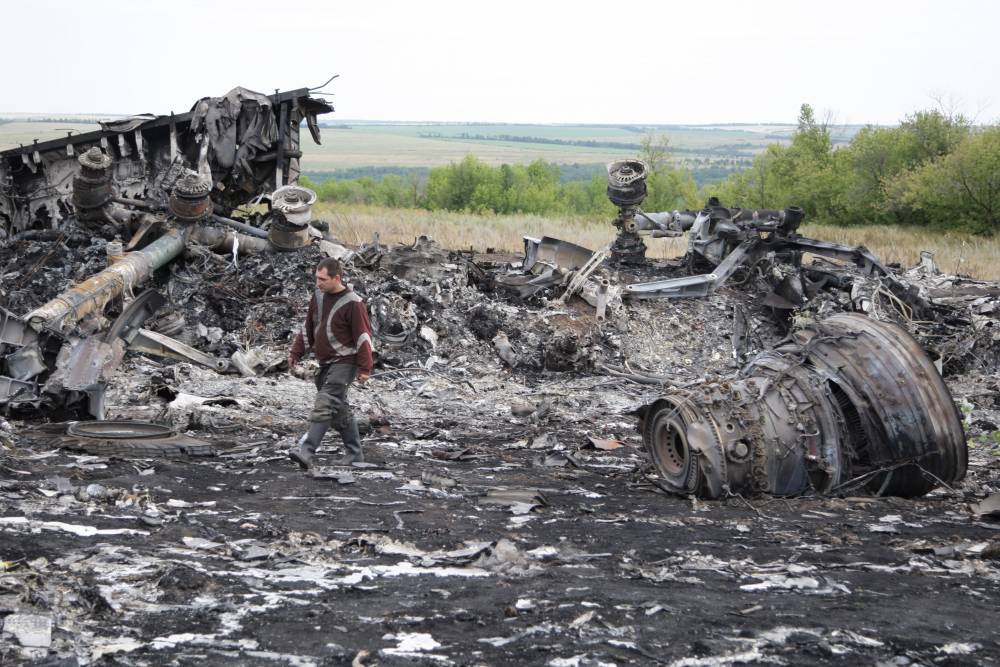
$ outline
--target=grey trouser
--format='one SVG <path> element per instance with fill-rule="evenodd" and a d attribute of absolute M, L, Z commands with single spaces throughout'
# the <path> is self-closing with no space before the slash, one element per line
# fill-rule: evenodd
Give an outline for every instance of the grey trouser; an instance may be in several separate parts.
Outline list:
<path fill-rule="evenodd" d="M 345 429 L 350 423 L 352 415 L 347 399 L 348 388 L 357 376 L 358 368 L 353 364 L 331 364 L 321 367 L 315 378 L 315 383 L 318 391 L 315 400 L 314 407 L 310 415 L 310 422 L 328 423 L 333 428 L 338 431 Z"/>

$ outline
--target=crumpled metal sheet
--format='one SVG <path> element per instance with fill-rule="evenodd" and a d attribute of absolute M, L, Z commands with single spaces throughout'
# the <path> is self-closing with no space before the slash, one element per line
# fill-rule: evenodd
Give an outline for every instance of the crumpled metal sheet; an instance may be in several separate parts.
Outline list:
<path fill-rule="evenodd" d="M 124 348 L 122 341 L 109 345 L 96 338 L 87 340 L 69 339 L 51 330 L 36 333 L 21 319 L 3 310 L 0 314 L 0 406 L 9 409 L 31 409 L 62 410 L 101 416 L 103 409 L 103 380 L 122 360 Z"/>
<path fill-rule="evenodd" d="M 394 275 L 400 278 L 412 281 L 435 281 L 440 280 L 457 268 L 449 262 L 447 251 L 443 250 L 433 238 L 422 235 L 417 237 L 412 245 L 394 247 L 383 260 L 383 265 Z"/>
<path fill-rule="evenodd" d="M 236 166 L 245 177 L 253 176 L 250 162 L 256 153 L 267 148 L 277 139 L 278 129 L 271 100 L 266 96 L 242 87 L 237 87 L 220 97 L 205 97 L 198 101 L 192 109 L 191 127 L 194 132 L 206 132 L 210 143 L 210 156 L 221 169 L 228 170 Z"/>
<path fill-rule="evenodd" d="M 593 251 L 570 242 L 546 236 L 540 238 L 526 237 L 524 239 L 525 255 L 522 266 L 524 270 L 531 271 L 539 264 L 544 264 L 561 270 L 565 272 L 574 271 L 584 266 L 594 255 Z"/>
<path fill-rule="evenodd" d="M 0 180 L 10 178 L 10 197 L 0 197 L 0 234 L 58 225 L 69 209 L 73 177 L 77 171 L 77 156 L 96 146 L 115 160 L 112 170 L 118 196 L 164 202 L 184 170 L 194 167 L 204 176 L 211 176 L 213 183 L 212 200 L 226 212 L 286 184 L 296 183 L 299 173 L 301 120 L 306 120 L 317 144 L 319 129 L 314 116 L 334 110 L 326 101 L 309 97 L 311 91 L 305 88 L 267 95 L 237 87 L 221 97 L 202 98 L 189 113 L 152 116 L 144 115 L 105 123 L 100 130 L 0 151 Z"/>
<path fill-rule="evenodd" d="M 123 358 L 125 347 L 124 341 L 116 338 L 112 343 L 106 343 L 95 336 L 76 343 L 72 348 L 65 366 L 65 374 L 62 383 L 64 389 L 86 391 L 100 382 L 119 366 Z"/>

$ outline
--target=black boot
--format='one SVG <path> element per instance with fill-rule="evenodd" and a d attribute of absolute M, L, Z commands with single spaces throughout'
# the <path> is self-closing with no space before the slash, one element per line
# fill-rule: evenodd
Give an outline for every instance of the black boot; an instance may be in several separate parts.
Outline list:
<path fill-rule="evenodd" d="M 292 448 L 289 452 L 289 458 L 295 462 L 306 471 L 313 466 L 313 457 L 325 434 L 328 429 L 328 423 L 324 422 L 310 422 L 310 426 L 308 432 L 300 440 L 296 448 Z"/>
<path fill-rule="evenodd" d="M 350 465 L 354 463 L 363 463 L 364 459 L 359 431 L 356 419 L 352 417 L 346 426 L 342 429 L 338 431 L 343 441 L 346 452 L 345 456 L 335 461 L 334 464 L 344 466 Z"/>

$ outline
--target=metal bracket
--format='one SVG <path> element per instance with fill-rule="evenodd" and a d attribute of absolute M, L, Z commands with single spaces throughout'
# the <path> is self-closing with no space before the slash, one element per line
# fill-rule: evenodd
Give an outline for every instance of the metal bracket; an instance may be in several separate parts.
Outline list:
<path fill-rule="evenodd" d="M 207 354 L 167 336 L 145 329 L 139 329 L 129 344 L 129 349 L 135 351 L 157 356 L 195 362 L 218 372 L 225 372 L 229 367 L 228 361 Z"/>

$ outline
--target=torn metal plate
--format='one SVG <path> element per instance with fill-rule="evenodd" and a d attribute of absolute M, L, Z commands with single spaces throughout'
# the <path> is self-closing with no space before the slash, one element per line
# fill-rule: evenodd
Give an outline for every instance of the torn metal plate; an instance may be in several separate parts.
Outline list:
<path fill-rule="evenodd" d="M 594 251 L 569 242 L 546 236 L 539 239 L 525 236 L 524 239 L 525 255 L 523 263 L 523 270 L 530 271 L 538 264 L 543 264 L 560 269 L 566 272 L 577 270 L 585 265 L 594 256 Z"/>
<path fill-rule="evenodd" d="M 3 343 L 15 346 L 24 346 L 34 342 L 37 338 L 36 332 L 32 329 L 20 318 L 5 309 L 0 308 L 0 343 Z"/>
<path fill-rule="evenodd" d="M 121 363 L 124 353 L 124 341 L 116 338 L 113 343 L 106 343 L 96 337 L 92 337 L 74 344 L 64 368 L 65 373 L 62 384 L 65 389 L 83 391 L 92 387 Z"/>

